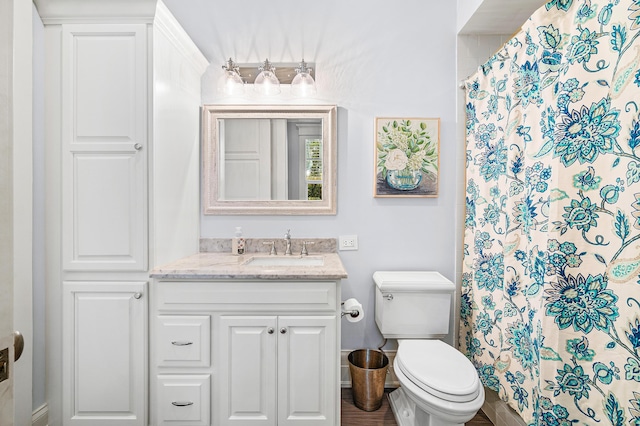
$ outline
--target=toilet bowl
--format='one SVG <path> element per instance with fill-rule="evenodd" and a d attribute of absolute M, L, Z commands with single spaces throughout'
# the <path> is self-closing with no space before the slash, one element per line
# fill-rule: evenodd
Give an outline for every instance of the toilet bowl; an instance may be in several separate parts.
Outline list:
<path fill-rule="evenodd" d="M 390 402 L 398 424 L 402 426 L 445 426 L 462 425 L 473 418 L 484 402 L 484 389 L 471 362 L 455 349 L 440 340 L 401 340 L 394 362 L 394 370 L 401 386 L 390 394 Z"/>
<path fill-rule="evenodd" d="M 380 271 L 373 274 L 376 285 L 375 314 L 376 323 L 384 338 L 398 338 L 398 349 L 394 362 L 394 369 L 401 386 L 389 395 L 391 407 L 399 426 L 461 426 L 474 417 L 484 402 L 484 388 L 472 363 L 460 352 L 440 339 L 449 333 L 455 290 L 455 285 L 436 271 Z"/>

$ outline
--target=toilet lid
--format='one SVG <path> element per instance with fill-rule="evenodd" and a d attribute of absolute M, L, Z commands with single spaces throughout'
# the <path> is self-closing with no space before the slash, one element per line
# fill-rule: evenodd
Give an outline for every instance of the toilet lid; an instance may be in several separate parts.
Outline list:
<path fill-rule="evenodd" d="M 425 391 L 441 399 L 454 402 L 466 402 L 474 400 L 479 395 L 479 379 L 476 369 L 472 364 L 462 353 L 440 340 L 402 340 L 396 355 L 396 361 L 399 369 L 415 384 Z"/>

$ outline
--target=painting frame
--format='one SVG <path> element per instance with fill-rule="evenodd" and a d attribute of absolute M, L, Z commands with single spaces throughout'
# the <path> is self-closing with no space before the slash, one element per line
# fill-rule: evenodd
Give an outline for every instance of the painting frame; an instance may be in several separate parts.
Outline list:
<path fill-rule="evenodd" d="M 440 126 L 440 118 L 418 117 L 376 117 L 374 132 L 374 175 L 373 196 L 377 198 L 433 198 L 438 197 L 439 190 Z"/>

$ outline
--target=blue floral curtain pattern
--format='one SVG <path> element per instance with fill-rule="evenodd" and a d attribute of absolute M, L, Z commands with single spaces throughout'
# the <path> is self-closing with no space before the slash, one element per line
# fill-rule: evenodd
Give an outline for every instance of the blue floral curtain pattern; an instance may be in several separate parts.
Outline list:
<path fill-rule="evenodd" d="M 640 425 L 640 0 L 552 0 L 531 17 L 519 32 L 466 82 L 466 127 L 467 132 L 465 246 L 462 285 L 460 347 L 475 365 L 485 386 L 498 392 L 530 425 Z"/>

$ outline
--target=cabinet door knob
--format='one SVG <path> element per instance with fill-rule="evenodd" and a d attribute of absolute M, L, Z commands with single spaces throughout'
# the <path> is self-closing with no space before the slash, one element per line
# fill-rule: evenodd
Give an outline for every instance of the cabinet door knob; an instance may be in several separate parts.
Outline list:
<path fill-rule="evenodd" d="M 274 328 L 270 327 L 267 329 L 267 333 L 269 334 L 273 334 L 274 332 Z"/>
<path fill-rule="evenodd" d="M 138 143 L 134 144 L 134 149 L 139 151 L 140 150 L 142 149 L 142 144 Z"/>
<path fill-rule="evenodd" d="M 172 345 L 179 346 L 188 346 L 193 344 L 193 342 L 187 341 L 171 341 Z"/>
<path fill-rule="evenodd" d="M 142 293 L 138 292 L 136 292 L 133 297 L 136 299 L 140 299 L 142 297 Z"/>
<path fill-rule="evenodd" d="M 172 405 L 179 407 L 184 407 L 193 405 L 194 403 L 190 401 L 174 401 L 173 400 Z"/>
<path fill-rule="evenodd" d="M 388 293 L 390 294 L 385 294 L 384 296 L 388 301 L 392 301 L 394 298 L 393 294 L 392 294 Z"/>
<path fill-rule="evenodd" d="M 284 327 L 280 329 L 280 333 L 282 334 L 286 334 L 287 333 L 287 329 Z"/>

